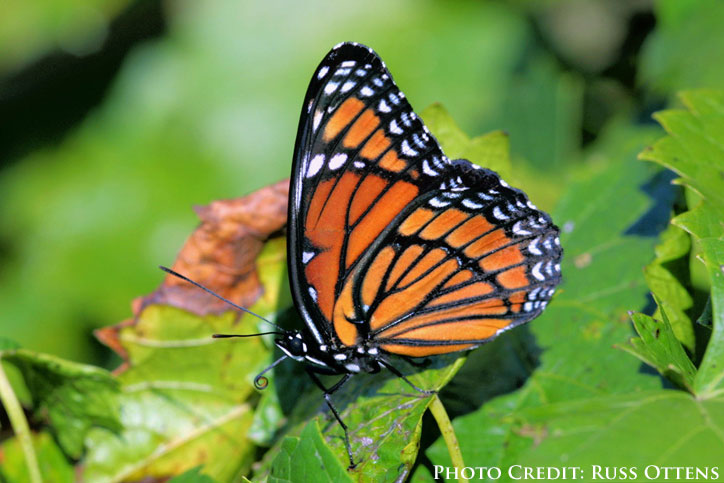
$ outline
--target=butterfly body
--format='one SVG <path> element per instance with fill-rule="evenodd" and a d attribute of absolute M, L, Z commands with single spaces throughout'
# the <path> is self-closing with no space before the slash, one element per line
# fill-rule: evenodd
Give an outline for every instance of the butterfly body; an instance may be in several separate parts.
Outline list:
<path fill-rule="evenodd" d="M 316 344 L 316 339 L 306 331 L 290 331 L 275 340 L 275 344 L 287 355 L 294 360 L 308 364 L 317 372 L 331 375 L 347 373 L 358 373 L 362 372 L 375 373 L 381 371 L 381 366 L 377 359 L 380 355 L 379 349 L 373 344 L 360 343 L 352 347 L 341 347 L 334 344 L 329 345 L 325 344 L 320 345 Z"/>

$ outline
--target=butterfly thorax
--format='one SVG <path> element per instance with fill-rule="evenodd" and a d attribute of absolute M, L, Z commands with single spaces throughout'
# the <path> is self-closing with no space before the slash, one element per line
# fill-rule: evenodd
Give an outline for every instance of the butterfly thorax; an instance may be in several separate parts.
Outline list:
<path fill-rule="evenodd" d="M 363 344 L 350 347 L 327 344 L 318 344 L 315 338 L 306 332 L 302 331 L 288 331 L 281 337 L 276 339 L 275 344 L 286 354 L 293 359 L 310 365 L 318 372 L 323 372 L 331 374 L 356 373 L 362 372 L 375 373 L 380 371 L 381 367 L 378 361 L 379 351 L 376 347 Z"/>

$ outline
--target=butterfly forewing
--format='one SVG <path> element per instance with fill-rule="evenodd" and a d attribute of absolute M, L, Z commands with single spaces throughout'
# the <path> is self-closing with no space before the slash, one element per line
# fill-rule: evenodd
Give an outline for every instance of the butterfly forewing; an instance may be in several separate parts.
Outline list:
<path fill-rule="evenodd" d="M 343 346 L 353 346 L 365 340 L 391 353 L 421 356 L 471 348 L 509 328 L 532 319 L 544 308 L 560 278 L 558 232 L 548 216 L 535 208 L 522 192 L 506 185 L 496 174 L 463 160 L 449 161 L 395 84 L 381 59 L 365 46 L 344 43 L 331 51 L 316 71 L 306 96 L 296 145 L 289 212 L 289 264 L 295 301 L 309 328 L 321 345 L 330 341 Z"/>

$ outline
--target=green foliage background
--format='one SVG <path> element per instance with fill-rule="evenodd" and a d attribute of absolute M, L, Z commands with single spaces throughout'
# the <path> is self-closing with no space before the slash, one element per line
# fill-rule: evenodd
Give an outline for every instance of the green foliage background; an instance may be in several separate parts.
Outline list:
<path fill-rule="evenodd" d="M 120 361 L 91 337 L 91 330 L 130 317 L 130 300 L 151 291 L 163 278 L 155 266 L 170 263 L 197 222 L 190 206 L 243 195 L 288 176 L 301 101 L 312 71 L 331 46 L 346 39 L 367 43 L 381 54 L 402 89 L 451 156 L 463 156 L 498 171 L 550 213 L 562 229 L 564 285 L 543 316 L 462 358 L 439 358 L 429 368 L 406 370 L 420 386 L 440 389 L 467 466 L 718 466 L 724 453 L 724 227 L 724 93 L 724 65 L 724 4 L 715 0 L 606 1 L 580 0 L 457 2 L 191 2 L 106 2 L 103 6 L 68 0 L 51 4 L 11 0 L 0 4 L 0 355 L 5 373 L 31 424 L 29 433 L 42 476 L 49 481 L 120 481 L 178 475 L 177 481 L 241 481 L 243 477 L 273 481 L 432 480 L 433 465 L 451 465 L 448 450 L 427 411 L 432 399 L 410 394 L 407 385 L 387 376 L 359 377 L 336 396 L 364 464 L 348 475 L 340 432 L 323 410 L 320 395 L 295 367 L 279 367 L 270 389 L 259 395 L 250 382 L 271 356 L 268 340 L 208 343 L 208 335 L 230 329 L 235 315 L 201 318 L 165 306 L 152 307 L 121 335 L 132 366 L 118 378 L 109 373 Z M 271 317 L 292 318 L 285 289 L 283 243 L 269 243 L 259 261 L 266 293 L 254 309 Z M 0 481 L 28 481 L 22 437 L 13 436 L 10 409 L 0 412 Z M 293 388 L 302 395 L 293 402 L 278 388 Z M 254 331 L 256 322 L 243 318 L 244 327 Z"/>

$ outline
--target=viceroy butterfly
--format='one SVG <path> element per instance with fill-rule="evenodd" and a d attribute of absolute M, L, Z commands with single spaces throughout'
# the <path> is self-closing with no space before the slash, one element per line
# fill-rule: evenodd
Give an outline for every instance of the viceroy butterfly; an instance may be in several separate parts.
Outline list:
<path fill-rule="evenodd" d="M 541 314 L 561 280 L 559 232 L 549 215 L 537 209 L 523 192 L 510 186 L 495 173 L 464 160 L 450 160 L 394 82 L 382 59 L 371 49 L 355 42 L 336 45 L 315 70 L 304 101 L 294 152 L 288 210 L 287 261 L 294 303 L 306 326 L 297 332 L 278 328 L 276 344 L 285 354 L 256 377 L 255 384 L 260 389 L 266 386 L 264 374 L 288 357 L 304 363 L 308 374 L 323 393 L 328 406 L 343 429 L 351 468 L 355 466 L 346 426 L 329 397 L 355 374 L 387 369 L 424 394 L 388 361 L 388 356 L 421 357 L 472 349 Z M 325 388 L 317 374 L 343 376 L 333 387 Z"/>

